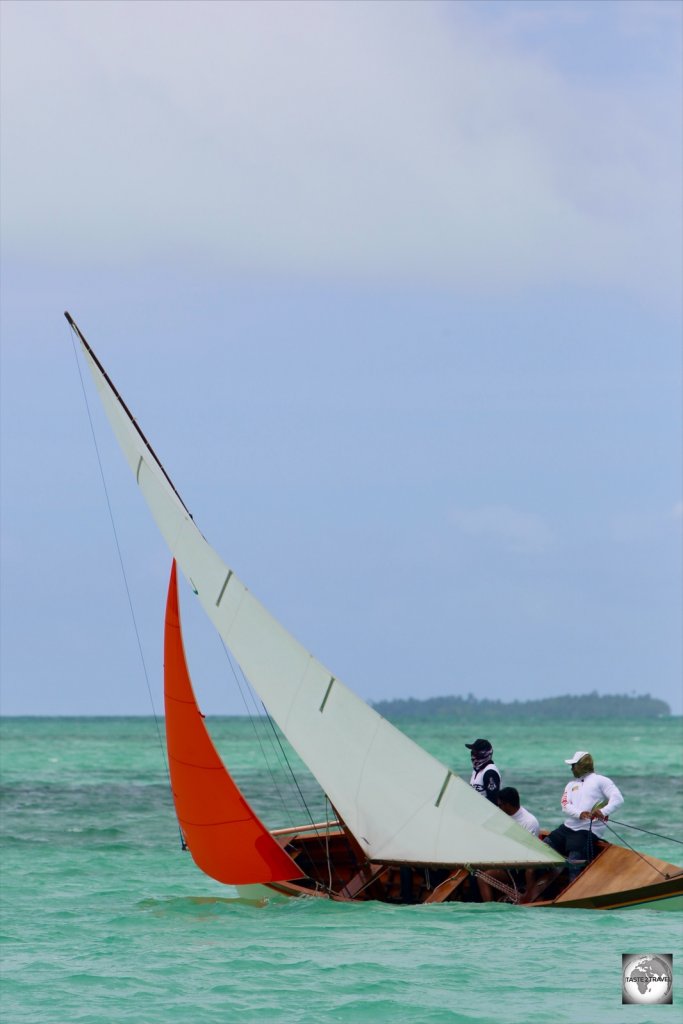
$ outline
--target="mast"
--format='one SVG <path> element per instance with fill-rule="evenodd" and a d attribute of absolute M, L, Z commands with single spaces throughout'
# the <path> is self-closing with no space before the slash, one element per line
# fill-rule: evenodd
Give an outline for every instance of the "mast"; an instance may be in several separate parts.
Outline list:
<path fill-rule="evenodd" d="M 120 394 L 75 321 L 68 311 L 64 311 L 64 315 L 68 323 L 95 364 L 100 372 L 147 449 L 152 456 L 174 493 L 192 520 L 194 518 L 187 507 L 162 463 Z"/>

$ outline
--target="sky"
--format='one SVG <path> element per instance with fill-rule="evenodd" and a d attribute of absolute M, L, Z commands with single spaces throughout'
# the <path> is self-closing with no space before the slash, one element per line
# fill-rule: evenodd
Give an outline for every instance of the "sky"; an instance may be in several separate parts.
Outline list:
<path fill-rule="evenodd" d="M 681 5 L 674 2 L 260 2 L 3 2 L 1 6 L 2 418 L 1 710 L 5 715 L 146 714 L 161 708 L 163 615 L 170 559 L 113 440 L 61 313 L 70 310 L 154 447 L 207 539 L 272 613 L 333 672 L 366 700 L 458 693 L 511 701 L 571 693 L 651 693 L 683 713 L 681 326 L 682 318 Z M 204 712 L 237 715 L 245 710 L 217 636 L 185 587 L 181 596 L 188 659 Z"/>

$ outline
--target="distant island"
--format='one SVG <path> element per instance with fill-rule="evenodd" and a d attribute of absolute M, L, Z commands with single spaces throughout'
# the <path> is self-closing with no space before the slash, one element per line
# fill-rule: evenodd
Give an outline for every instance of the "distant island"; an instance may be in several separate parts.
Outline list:
<path fill-rule="evenodd" d="M 517 718 L 580 719 L 648 719 L 669 716 L 672 710 L 665 701 L 646 695 L 601 695 L 594 692 L 586 695 L 569 695 L 522 701 L 504 702 L 500 700 L 478 699 L 472 694 L 465 696 L 448 696 L 434 697 L 421 700 L 416 698 L 385 700 L 373 703 L 374 709 L 386 718 L 393 719 L 408 717 L 416 718 L 463 717 L 476 716 L 477 720 L 497 719 L 503 714 L 507 717 Z"/>

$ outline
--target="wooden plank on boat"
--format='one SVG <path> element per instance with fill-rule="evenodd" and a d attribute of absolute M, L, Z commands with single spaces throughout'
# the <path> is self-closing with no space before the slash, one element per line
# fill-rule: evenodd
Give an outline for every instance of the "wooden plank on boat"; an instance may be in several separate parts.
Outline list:
<path fill-rule="evenodd" d="M 379 880 L 390 869 L 385 865 L 376 865 L 366 864 L 350 880 L 340 891 L 340 895 L 349 899 L 355 899 L 360 893 L 374 882 Z"/>
<path fill-rule="evenodd" d="M 552 905 L 593 906 L 618 906 L 643 901 L 669 893 L 673 894 L 683 890 L 683 870 L 673 864 L 615 845 L 608 845 L 583 872 L 552 901 Z"/>
<path fill-rule="evenodd" d="M 445 901 L 462 883 L 469 875 L 468 869 L 461 868 L 438 885 L 435 888 L 422 902 L 426 904 L 431 903 L 440 903 Z"/>

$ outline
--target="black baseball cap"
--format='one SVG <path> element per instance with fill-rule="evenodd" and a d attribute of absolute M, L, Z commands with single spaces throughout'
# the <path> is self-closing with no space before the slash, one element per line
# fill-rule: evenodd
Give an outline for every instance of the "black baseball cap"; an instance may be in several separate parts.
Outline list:
<path fill-rule="evenodd" d="M 492 749 L 492 744 L 486 739 L 479 738 L 472 743 L 464 744 L 468 749 L 479 752 Z"/>

